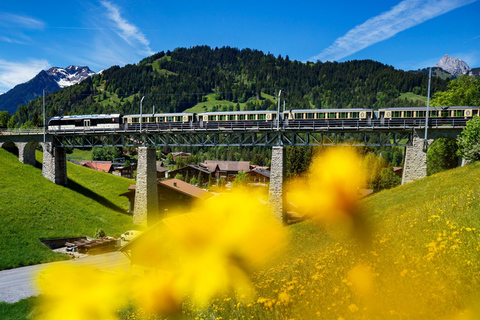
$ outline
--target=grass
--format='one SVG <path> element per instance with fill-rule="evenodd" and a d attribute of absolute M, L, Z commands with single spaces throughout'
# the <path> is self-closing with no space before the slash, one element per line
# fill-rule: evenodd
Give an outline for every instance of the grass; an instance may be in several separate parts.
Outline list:
<path fill-rule="evenodd" d="M 38 298 L 34 297 L 30 297 L 32 298 L 25 299 L 13 304 L 6 303 L 4 302 L 0 302 L 0 316 L 2 320 L 18 320 L 27 319 L 31 318 L 30 313 L 38 299 Z"/>
<path fill-rule="evenodd" d="M 412 92 L 408 92 L 406 93 L 401 93 L 399 97 L 397 99 L 405 100 L 405 98 L 409 100 L 411 100 L 415 102 L 417 101 L 424 102 L 426 106 L 427 98 L 427 97 L 415 94 Z"/>
<path fill-rule="evenodd" d="M 251 276 L 258 296 L 251 300 L 239 300 L 229 295 L 218 297 L 205 309 L 199 309 L 186 303 L 185 317 L 191 319 L 241 319 L 245 318 L 266 319 L 477 319 L 480 315 L 477 305 L 480 294 L 480 264 L 478 257 L 480 246 L 480 188 L 480 162 L 434 175 L 390 190 L 380 192 L 362 201 L 363 219 L 355 218 L 353 225 L 337 227 L 326 226 L 313 221 L 307 221 L 287 227 L 290 240 L 284 254 Z M 120 319 L 142 319 L 141 315 L 133 309 L 121 312 Z"/>
<path fill-rule="evenodd" d="M 88 161 L 92 160 L 92 149 L 83 149 L 85 150 L 75 148 L 71 154 L 67 154 L 67 159 L 73 159 L 71 160 L 81 161 L 83 160 Z"/>
<path fill-rule="evenodd" d="M 242 302 L 231 296 L 220 297 L 213 302 L 206 311 L 198 310 L 193 307 L 188 311 L 188 317 L 193 318 L 208 315 L 213 318 L 233 319 L 253 316 L 258 319 L 477 319 L 480 315 L 477 308 L 480 291 L 480 264 L 478 260 L 480 220 L 480 189 L 480 163 L 442 173 L 373 195 L 362 202 L 367 223 L 361 229 L 357 219 L 353 234 L 342 228 L 325 227 L 311 220 L 288 227 L 290 244 L 284 255 L 262 270 L 254 274 L 253 280 L 258 296 L 254 301 Z"/>
<path fill-rule="evenodd" d="M 214 106 L 230 106 L 234 107 L 237 103 L 225 100 L 215 100 L 215 94 L 212 93 L 206 96 L 208 101 L 198 103 L 194 106 L 190 108 L 185 110 L 184 112 L 188 112 L 199 113 L 208 112 L 212 110 Z M 261 99 L 268 99 L 274 102 L 276 101 L 273 96 L 261 92 Z M 246 106 L 246 103 L 239 103 L 240 107 L 240 110 L 245 110 Z M 261 103 L 261 100 L 250 99 L 251 102 L 256 103 Z"/>
<path fill-rule="evenodd" d="M 40 242 L 38 238 L 48 238 L 78 236 L 94 236 L 96 228 L 102 228 L 109 236 L 118 236 L 126 230 L 133 228 L 132 217 L 126 213 L 128 206 L 128 199 L 118 196 L 127 190 L 132 181 L 127 179 L 96 171 L 69 163 L 67 163 L 68 181 L 68 188 L 59 186 L 43 178 L 41 170 L 35 167 L 19 163 L 18 158 L 4 150 L 0 148 L 0 170 L 2 174 L 0 181 L 0 231 L 1 238 L 0 245 L 0 270 L 58 260 L 67 259 L 67 256 L 55 253 Z M 37 152 L 37 161 L 41 161 L 43 155 Z"/>

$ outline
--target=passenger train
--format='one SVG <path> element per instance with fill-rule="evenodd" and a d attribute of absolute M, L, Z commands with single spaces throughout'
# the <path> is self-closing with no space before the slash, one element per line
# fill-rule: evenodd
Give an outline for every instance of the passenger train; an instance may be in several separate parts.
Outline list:
<path fill-rule="evenodd" d="M 278 123 L 278 111 L 263 110 L 261 111 L 243 111 L 192 113 L 164 113 L 127 115 L 115 114 L 85 115 L 58 116 L 50 119 L 48 125 L 48 131 L 53 132 L 59 132 L 102 130 L 106 131 L 121 130 L 129 130 L 136 131 L 140 129 L 151 130 L 176 129 L 201 129 L 229 127 L 234 128 L 261 127 L 275 127 Z M 384 108 L 376 110 L 356 108 L 352 109 L 308 109 L 286 110 L 281 113 L 281 120 L 284 128 L 295 127 L 302 125 L 327 126 L 353 125 L 357 126 L 384 125 L 420 125 L 425 122 L 426 112 L 426 107 L 412 107 L 408 108 Z M 473 117 L 479 115 L 480 107 L 468 106 L 464 107 L 429 107 L 429 116 L 431 123 L 464 123 Z"/>

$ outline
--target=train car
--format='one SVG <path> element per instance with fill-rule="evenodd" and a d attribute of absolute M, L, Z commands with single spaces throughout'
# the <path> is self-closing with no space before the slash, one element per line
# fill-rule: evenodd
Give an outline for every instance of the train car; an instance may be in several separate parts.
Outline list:
<path fill-rule="evenodd" d="M 265 110 L 261 110 L 257 111 L 235 111 L 215 112 L 211 112 L 199 113 L 197 116 L 199 122 L 207 123 L 212 122 L 243 122 L 247 121 L 268 122 L 275 120 L 277 117 L 277 111 Z"/>
<path fill-rule="evenodd" d="M 153 114 L 142 114 L 141 117 L 139 114 L 133 115 L 125 115 L 123 118 L 123 122 L 125 129 L 138 129 L 140 126 L 140 117 L 142 118 L 142 128 L 148 129 L 152 129 L 159 128 L 167 126 L 172 127 L 179 126 L 187 124 L 196 122 L 196 117 L 195 113 L 157 113 Z"/>
<path fill-rule="evenodd" d="M 121 125 L 122 121 L 122 116 L 119 114 L 99 114 L 95 115 L 82 115 L 60 116 L 53 117 L 49 120 L 48 125 L 48 131 L 74 131 L 97 130 L 112 130 L 119 129 Z"/>
<path fill-rule="evenodd" d="M 366 120 L 373 119 L 374 115 L 373 110 L 369 109 L 356 108 L 354 109 L 306 109 L 288 110 L 283 112 L 283 120 L 293 121 L 310 120 L 308 121 L 323 120 Z"/>
<path fill-rule="evenodd" d="M 454 106 L 450 107 L 429 107 L 429 119 L 470 119 L 474 116 L 478 116 L 480 107 L 468 106 Z M 378 110 L 380 120 L 381 119 L 395 120 L 410 119 L 426 119 L 426 107 L 411 107 L 409 108 L 383 108 Z"/>

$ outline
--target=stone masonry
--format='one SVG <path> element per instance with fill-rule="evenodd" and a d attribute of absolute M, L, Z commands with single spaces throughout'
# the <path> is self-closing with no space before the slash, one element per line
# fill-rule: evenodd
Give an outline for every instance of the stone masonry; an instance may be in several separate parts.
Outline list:
<path fill-rule="evenodd" d="M 413 132 L 412 146 L 406 147 L 405 154 L 405 158 L 402 179 L 402 185 L 413 181 L 419 179 L 426 177 L 427 173 L 427 153 L 424 149 L 424 140 L 425 130 L 419 129 Z M 454 139 L 461 133 L 461 129 L 452 129 L 447 128 L 443 129 L 428 129 L 428 147 L 437 139 L 442 137 Z"/>
<path fill-rule="evenodd" d="M 159 220 L 158 204 L 158 200 L 156 164 L 156 149 L 152 147 L 139 147 L 138 150 L 137 178 L 136 185 L 133 223 L 145 226 L 150 226 Z"/>
<path fill-rule="evenodd" d="M 19 161 L 25 164 L 27 164 L 35 166 L 36 164 L 35 153 L 35 149 L 38 144 L 39 143 L 35 141 L 31 141 L 27 143 L 23 142 L 19 142 L 15 143 L 17 145 L 19 152 Z"/>
<path fill-rule="evenodd" d="M 284 146 L 275 146 L 272 148 L 272 152 L 271 171 L 270 175 L 269 198 L 269 204 L 274 212 L 277 219 L 283 223 L 286 223 L 287 218 L 286 214 L 285 205 L 286 204 L 285 197 L 283 190 L 283 186 L 284 180 L 286 176 L 286 169 L 285 162 L 286 158 Z"/>
<path fill-rule="evenodd" d="M 67 176 L 66 149 L 62 148 L 57 148 L 53 147 L 51 142 L 40 142 L 43 149 L 43 161 L 42 172 L 43 176 L 58 185 L 67 186 L 68 181 Z"/>

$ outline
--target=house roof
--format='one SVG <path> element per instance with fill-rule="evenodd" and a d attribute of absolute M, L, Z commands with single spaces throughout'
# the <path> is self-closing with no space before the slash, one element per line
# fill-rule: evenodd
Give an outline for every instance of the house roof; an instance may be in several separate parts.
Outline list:
<path fill-rule="evenodd" d="M 403 167 L 393 167 L 393 171 L 395 172 L 403 170 Z"/>
<path fill-rule="evenodd" d="M 85 162 L 80 164 L 83 166 L 88 167 L 95 170 L 99 171 L 108 172 L 112 171 L 112 163 L 108 161 L 89 161 L 91 162 Z"/>
<path fill-rule="evenodd" d="M 208 168 L 201 166 L 193 164 L 189 164 L 191 165 L 184 166 L 184 167 L 169 171 L 172 173 L 172 174 L 185 169 L 190 168 L 203 172 L 206 174 L 211 174 L 212 172 L 213 171 L 209 171 Z"/>
<path fill-rule="evenodd" d="M 168 188 L 189 196 L 203 200 L 207 199 L 213 196 L 213 194 L 209 192 L 190 184 L 178 179 L 173 178 L 168 180 L 158 181 L 158 185 L 162 185 Z M 129 191 L 136 190 L 136 185 L 130 185 L 128 189 Z M 120 195 L 126 196 L 131 193 L 129 192 L 125 193 Z"/>
<path fill-rule="evenodd" d="M 248 161 L 223 161 L 205 160 L 205 162 L 204 162 L 207 166 L 212 165 L 218 165 L 219 170 L 222 171 L 244 171 L 246 172 L 250 170 L 250 165 Z"/>
<path fill-rule="evenodd" d="M 213 196 L 213 194 L 209 192 L 190 184 L 178 179 L 172 178 L 174 179 L 163 180 L 165 181 L 161 181 L 158 183 L 166 187 L 179 192 L 196 198 L 204 200 L 209 198 Z"/>
<path fill-rule="evenodd" d="M 264 176 L 270 178 L 270 171 L 269 171 L 265 169 L 260 168 L 256 168 L 247 172 L 250 173 L 256 173 Z"/>
<path fill-rule="evenodd" d="M 159 161 L 157 161 L 156 164 L 156 171 L 159 172 L 165 172 L 169 170 L 163 166 L 163 162 Z"/>

